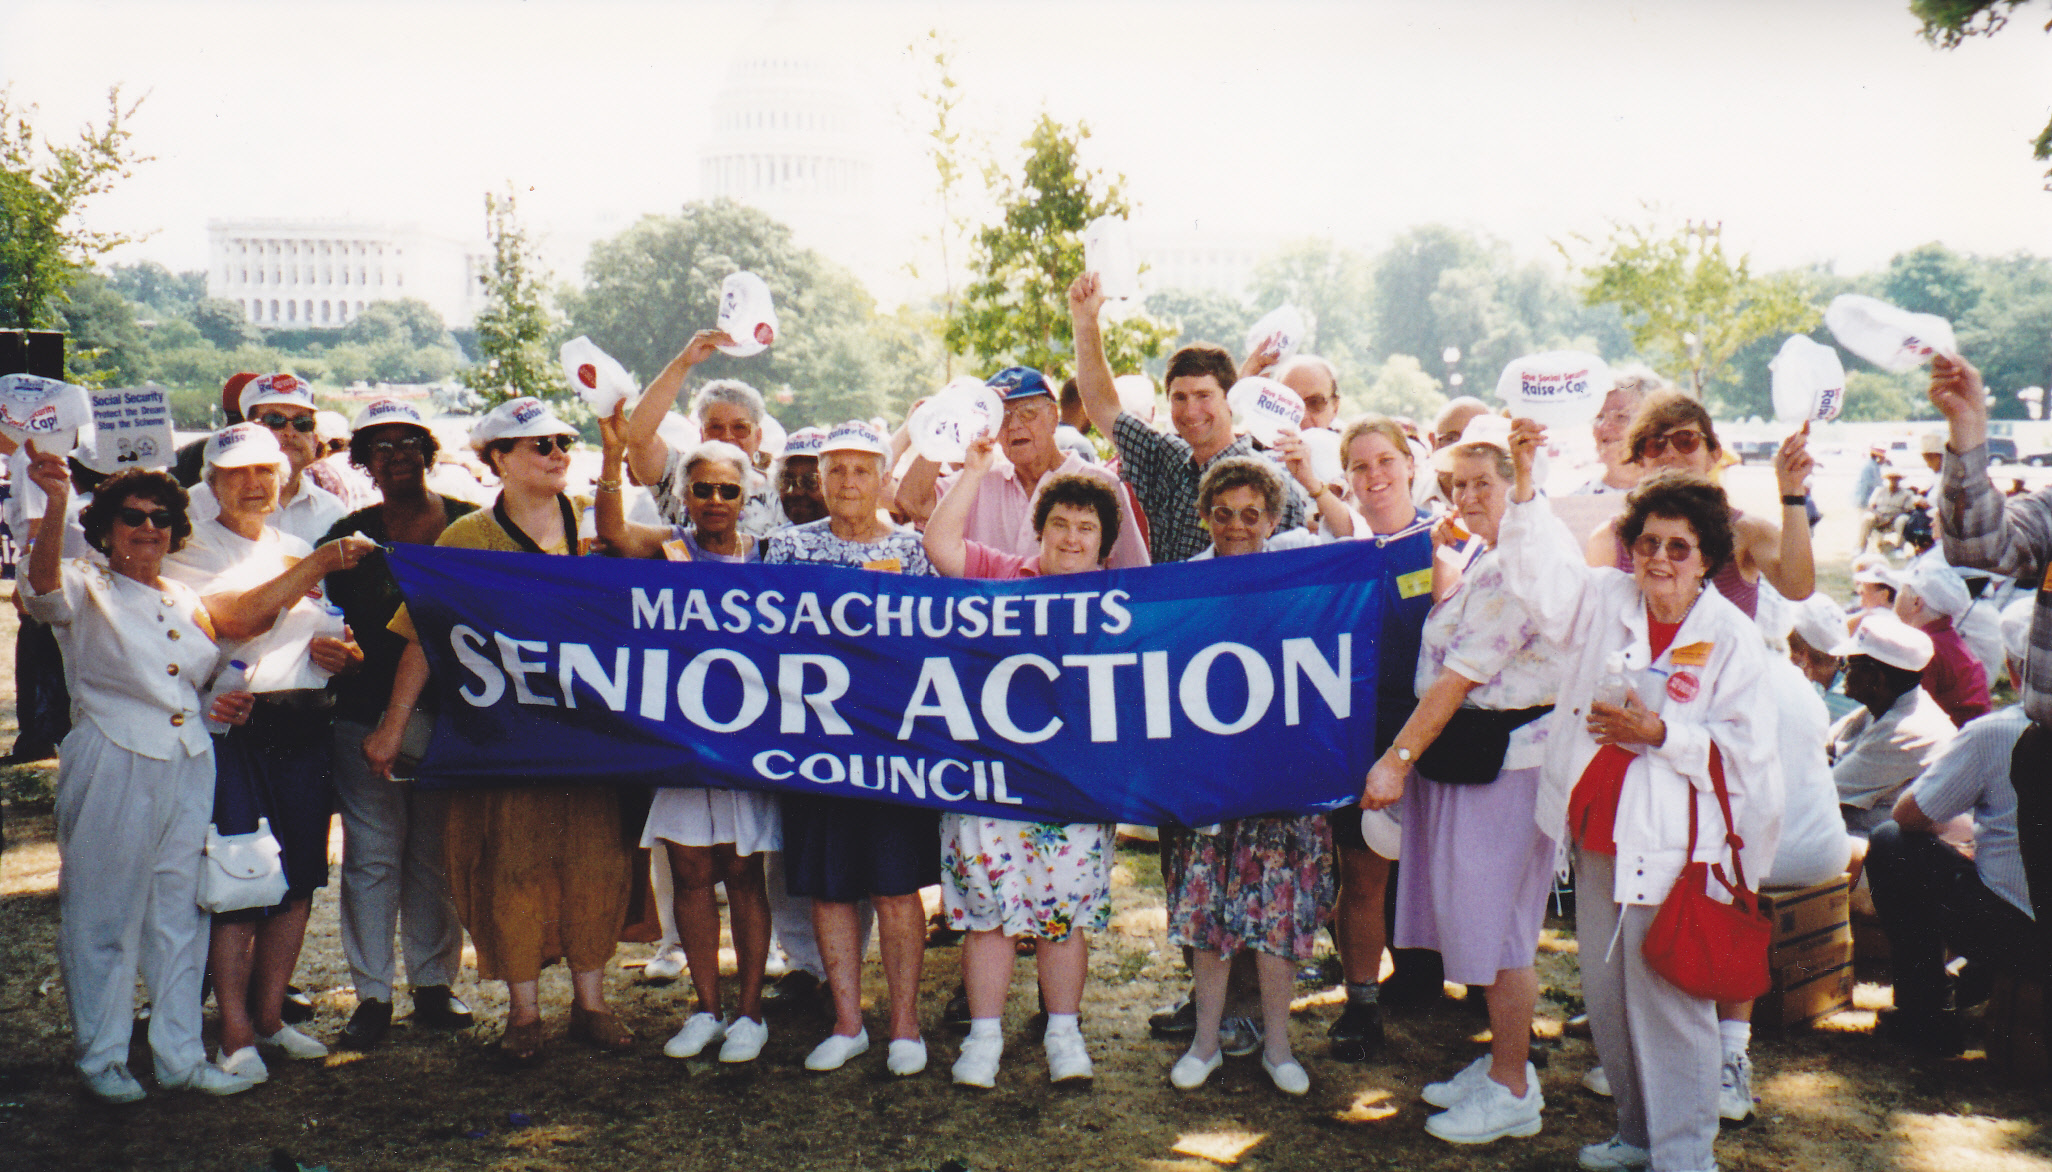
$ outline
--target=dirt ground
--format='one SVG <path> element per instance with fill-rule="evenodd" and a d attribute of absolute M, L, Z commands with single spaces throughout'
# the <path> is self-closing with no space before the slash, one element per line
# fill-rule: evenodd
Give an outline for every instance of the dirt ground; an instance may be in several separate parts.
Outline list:
<path fill-rule="evenodd" d="M 1577 1085 L 1596 1058 L 1587 1040 L 1560 1037 L 1562 1021 L 1579 1007 L 1572 924 L 1550 920 L 1540 954 L 1546 1130 L 1537 1138 L 1459 1149 L 1426 1136 L 1419 1087 L 1453 1072 L 1480 1051 L 1484 1023 L 1452 995 L 1432 1009 L 1391 1015 L 1386 1056 L 1363 1066 L 1329 1059 L 1323 1032 L 1338 1011 L 1339 991 L 1320 978 L 1302 981 L 1293 1041 L 1314 1082 L 1310 1095 L 1294 1100 L 1271 1089 L 1255 1059 L 1232 1060 L 1196 1093 L 1174 1091 L 1166 1075 L 1181 1048 L 1148 1038 L 1147 1012 L 1180 994 L 1185 977 L 1166 936 L 1157 867 L 1149 848 L 1120 849 L 1114 927 L 1095 940 L 1083 1017 L 1098 1076 L 1086 1090 L 1051 1088 L 1039 1048 L 1022 1037 L 1033 1004 L 1031 960 L 1017 965 L 1005 1063 L 994 1091 L 957 1089 L 947 1080 L 958 1039 L 935 1024 L 958 978 L 958 948 L 930 950 L 920 1002 L 932 1059 L 924 1075 L 900 1081 L 885 1074 L 880 1046 L 835 1074 L 808 1074 L 801 1060 L 827 1029 L 825 1018 L 771 1016 L 771 1041 L 758 1062 L 736 1069 L 664 1059 L 659 1048 L 687 1012 L 687 986 L 646 984 L 628 963 L 647 956 L 646 946 L 626 946 L 609 973 L 610 995 L 638 1042 L 632 1054 L 604 1057 L 562 1038 L 570 991 L 560 966 L 543 979 L 548 1056 L 538 1069 L 508 1070 L 493 1049 L 505 1006 L 503 987 L 458 983 L 481 1023 L 463 1034 L 411 1029 L 402 1019 L 380 1051 L 301 1063 L 276 1060 L 269 1084 L 231 1100 L 155 1091 L 140 1105 L 110 1108 L 87 1097 L 70 1066 L 69 1033 L 54 953 L 57 864 L 47 797 L 49 769 L 0 770 L 0 793 L 10 794 L 0 875 L 0 1169 L 168 1169 L 240 1172 L 284 1159 L 337 1172 L 551 1172 L 570 1169 L 857 1169 L 875 1172 L 950 1172 L 1077 1168 L 1188 1172 L 1224 1167 L 1325 1172 L 1336 1167 L 1573 1169 L 1577 1147 L 1613 1133 L 1611 1107 Z M 1911 1060 L 1872 1035 L 1874 1010 L 1889 1003 L 1884 972 L 1863 973 L 1853 1008 L 1788 1037 L 1761 1031 L 1753 1045 L 1760 1116 L 1748 1127 L 1726 1131 L 1718 1150 L 1723 1168 L 1798 1172 L 1861 1168 L 1968 1172 L 2052 1169 L 2046 1089 L 2008 1085 L 1977 1050 L 1955 1061 Z M 315 1036 L 332 1039 L 355 1006 L 336 928 L 336 886 L 321 892 L 296 981 L 316 994 Z M 0 607 L 0 700 L 10 701 L 13 614 Z M 867 993 L 874 1028 L 884 988 L 872 962 Z M 131 1064 L 149 1086 L 147 1046 L 136 1046 Z M 0 747 L 13 741 L 13 713 L 0 708 Z"/>

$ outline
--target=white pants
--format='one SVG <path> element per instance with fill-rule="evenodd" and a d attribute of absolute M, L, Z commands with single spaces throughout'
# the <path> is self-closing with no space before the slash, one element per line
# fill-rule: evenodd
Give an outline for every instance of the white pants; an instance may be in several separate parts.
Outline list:
<path fill-rule="evenodd" d="M 139 756 L 112 743 L 89 718 L 76 725 L 62 744 L 56 804 L 57 838 L 60 856 L 58 956 L 67 994 L 78 1070 L 88 1074 L 126 1063 L 133 1026 L 138 969 L 148 988 L 152 1006 L 149 1037 L 159 1078 L 178 1078 L 207 1059 L 201 1039 L 201 996 L 210 917 L 197 904 L 200 868 L 213 802 L 215 771 L 212 753 L 163 761 Z"/>
<path fill-rule="evenodd" d="M 444 874 L 442 835 L 447 795 L 376 777 L 362 757 L 361 744 L 372 729 L 360 723 L 338 720 L 334 727 L 336 799 L 345 833 L 339 912 L 342 940 L 358 998 L 391 1003 L 396 977 L 394 935 L 398 930 L 409 981 L 413 987 L 451 985 L 460 969 L 463 934 Z"/>
<path fill-rule="evenodd" d="M 1653 1172 L 1693 1172 L 1715 1168 L 1713 1146 L 1718 1133 L 1722 1047 L 1714 1002 L 1689 996 L 1650 969 L 1641 949 L 1658 907 L 1613 902 L 1614 857 L 1576 852 L 1577 922 L 1582 989 L 1598 1056 L 1612 1088 L 1620 1135 L 1627 1143 L 1650 1150 Z"/>

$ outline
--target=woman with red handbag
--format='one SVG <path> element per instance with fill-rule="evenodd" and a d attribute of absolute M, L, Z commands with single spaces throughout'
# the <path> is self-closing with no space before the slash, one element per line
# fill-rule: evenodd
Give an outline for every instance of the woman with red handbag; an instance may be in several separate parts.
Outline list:
<path fill-rule="evenodd" d="M 1745 880 L 1771 866 L 1783 805 L 1773 706 L 1764 702 L 1767 651 L 1757 626 L 1706 582 L 1734 555 L 1729 505 L 1721 489 L 1692 473 L 1660 472 L 1631 492 L 1618 532 L 1634 554 L 1632 573 L 1588 566 L 1533 484 L 1532 466 L 1545 429 L 1519 419 L 1510 440 L 1517 475 L 1499 540 L 1508 582 L 1547 638 L 1568 649 L 1535 816 L 1541 831 L 1574 844 L 1582 985 L 1595 1041 L 1618 1108 L 1618 1134 L 1581 1150 L 1580 1166 L 1595 1170 L 1646 1167 L 1671 1172 L 1713 1169 L 1722 1056 L 1715 1004 L 1765 992 L 1768 932 Z"/>

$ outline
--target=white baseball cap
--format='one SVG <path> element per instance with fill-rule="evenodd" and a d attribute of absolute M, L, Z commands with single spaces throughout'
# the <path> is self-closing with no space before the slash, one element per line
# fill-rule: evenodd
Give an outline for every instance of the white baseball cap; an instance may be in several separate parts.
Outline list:
<path fill-rule="evenodd" d="M 205 468 L 229 468 L 273 464 L 284 470 L 290 466 L 274 434 L 268 427 L 252 422 L 244 422 L 226 427 L 214 433 L 207 441 L 203 450 Z"/>
<path fill-rule="evenodd" d="M 253 418 L 256 408 L 272 404 L 292 405 L 315 410 L 310 387 L 306 381 L 288 373 L 279 372 L 264 375 L 248 383 L 243 389 L 240 399 L 240 408 L 245 419 Z"/>
<path fill-rule="evenodd" d="M 425 420 L 411 404 L 395 399 L 376 399 L 360 409 L 351 423 L 351 431 L 387 424 L 402 424 L 429 430 Z"/>
<path fill-rule="evenodd" d="M 1856 558 L 1852 566 L 1852 580 L 1856 585 L 1871 584 L 1885 585 L 1894 588 L 1898 585 L 1897 576 L 1891 569 L 1885 557 L 1878 554 L 1870 554 Z"/>
<path fill-rule="evenodd" d="M 1848 637 L 1845 612 L 1837 602 L 1825 594 L 1816 593 L 1792 607 L 1793 613 L 1792 632 L 1811 648 L 1829 654 L 1832 648 L 1844 642 Z"/>
<path fill-rule="evenodd" d="M 795 456 L 818 457 L 827 438 L 827 433 L 824 429 L 808 426 L 789 433 L 787 437 L 781 454 L 783 459 L 787 460 Z"/>
<path fill-rule="evenodd" d="M 500 404 L 474 426 L 470 438 L 470 446 L 479 452 L 495 440 L 552 435 L 577 435 L 577 430 L 559 418 L 547 404 L 533 397 L 521 397 Z"/>
<path fill-rule="evenodd" d="M 1947 566 L 1926 562 L 1916 566 L 1911 573 L 1898 579 L 1898 587 L 1910 589 L 1922 600 L 1926 608 L 1955 620 L 1961 618 L 1972 607 L 1972 599 L 1964 582 Z"/>
<path fill-rule="evenodd" d="M 889 444 L 887 438 L 881 429 L 866 421 L 853 420 L 836 425 L 828 431 L 818 450 L 821 455 L 835 451 L 859 451 L 881 456 L 889 456 Z"/>
<path fill-rule="evenodd" d="M 1434 452 L 1432 463 L 1436 471 L 1451 472 L 1457 449 L 1472 444 L 1487 444 L 1509 453 L 1512 422 L 1509 418 L 1491 413 L 1484 413 L 1475 416 L 1466 424 L 1458 441 Z"/>
<path fill-rule="evenodd" d="M 1934 653 L 1933 641 L 1923 631 L 1906 624 L 1889 612 L 1875 612 L 1865 616 L 1851 636 L 1832 648 L 1831 654 L 1842 657 L 1862 655 L 1905 671 L 1921 671 L 1930 661 Z"/>
<path fill-rule="evenodd" d="M 318 410 L 316 414 L 316 434 L 322 441 L 346 440 L 352 431 L 347 419 L 338 412 L 330 410 Z"/>

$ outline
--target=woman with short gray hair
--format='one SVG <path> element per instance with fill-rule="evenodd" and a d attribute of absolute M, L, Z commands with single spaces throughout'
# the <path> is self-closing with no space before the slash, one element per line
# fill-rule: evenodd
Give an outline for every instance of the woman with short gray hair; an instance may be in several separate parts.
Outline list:
<path fill-rule="evenodd" d="M 650 384 L 628 418 L 624 439 L 628 465 L 636 481 L 650 487 L 657 509 L 666 522 L 688 524 L 686 454 L 672 449 L 658 434 L 659 426 L 674 404 L 696 366 L 711 358 L 729 338 L 718 330 L 699 331 Z M 692 398 L 691 413 L 702 439 L 724 441 L 745 452 L 751 464 L 738 527 L 740 532 L 759 537 L 787 524 L 775 487 L 752 467 L 759 455 L 765 407 L 761 394 L 748 384 L 732 379 L 715 379 L 704 384 Z"/>

